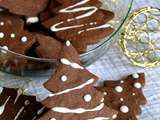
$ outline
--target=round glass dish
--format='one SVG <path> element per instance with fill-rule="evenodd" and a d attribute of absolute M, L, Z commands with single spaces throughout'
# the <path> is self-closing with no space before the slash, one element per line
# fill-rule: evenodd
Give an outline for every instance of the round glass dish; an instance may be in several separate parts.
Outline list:
<path fill-rule="evenodd" d="M 110 22 L 114 28 L 115 29 L 113 33 L 109 36 L 103 39 L 100 43 L 90 46 L 88 46 L 86 53 L 80 55 L 80 58 L 83 65 L 85 66 L 89 65 L 98 59 L 105 53 L 106 53 L 111 45 L 116 41 L 119 34 L 121 28 L 126 19 L 127 18 L 132 6 L 133 0 L 125 0 L 100 0 L 102 1 L 104 6 L 102 7 L 108 10 L 113 11 L 115 15 L 114 19 L 111 21 Z M 26 56 L 7 50 L 6 50 L 2 47 L 0 47 L 0 68 L 1 70 L 6 72 L 19 74 L 22 75 L 29 75 L 34 73 L 34 74 L 38 73 L 42 71 L 42 74 L 46 74 L 50 72 L 47 72 L 54 69 L 57 64 L 56 60 L 50 59 L 45 59 L 37 58 Z M 25 65 L 26 60 L 29 64 Z"/>

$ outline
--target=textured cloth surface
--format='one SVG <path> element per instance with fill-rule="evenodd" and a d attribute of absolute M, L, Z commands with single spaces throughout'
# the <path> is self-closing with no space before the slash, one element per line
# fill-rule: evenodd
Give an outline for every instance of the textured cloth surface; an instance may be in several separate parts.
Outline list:
<path fill-rule="evenodd" d="M 148 104 L 147 105 L 142 107 L 143 112 L 141 116 L 140 115 L 140 120 L 160 120 L 160 67 L 158 68 L 150 69 L 146 69 L 133 66 L 130 62 L 123 54 L 116 45 L 113 45 L 105 55 L 93 64 L 87 68 L 101 78 L 100 83 L 104 80 L 117 80 L 129 75 L 130 74 L 138 72 L 144 72 L 146 76 L 146 85 L 144 89 L 144 93 L 147 98 L 148 102 Z M 38 99 L 46 97 L 44 93 L 46 93 L 46 90 L 42 87 L 42 83 L 47 80 L 47 77 L 40 74 L 37 75 L 37 77 L 24 78 L 11 75 L 4 73 L 0 73 L 0 84 L 1 86 L 12 87 L 16 87 L 26 88 L 28 89 L 27 93 L 37 95 Z M 133 8 L 131 9 L 137 9 L 148 6 L 152 6 L 160 8 L 160 0 L 134 0 Z"/>
<path fill-rule="evenodd" d="M 114 46 L 112 46 L 108 52 L 99 60 L 89 67 L 89 69 L 97 75 L 104 79 L 101 80 L 114 80 L 121 79 L 130 74 L 138 72 L 144 72 L 146 76 L 146 85 L 144 89 L 144 93 L 147 98 L 148 102 L 147 105 L 143 106 L 142 108 L 143 112 L 141 116 L 140 115 L 140 120 L 160 120 L 160 67 L 158 68 L 150 69 L 146 69 L 133 66 L 130 62 L 123 54 L 116 45 Z M 132 10 L 136 10 L 143 7 L 151 6 L 160 8 L 160 0 L 135 0 L 133 6 Z"/>

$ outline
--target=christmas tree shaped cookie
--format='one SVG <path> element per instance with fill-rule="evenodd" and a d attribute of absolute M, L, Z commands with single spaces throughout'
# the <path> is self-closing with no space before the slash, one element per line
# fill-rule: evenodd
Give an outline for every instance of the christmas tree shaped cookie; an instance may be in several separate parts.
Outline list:
<path fill-rule="evenodd" d="M 80 52 L 84 51 L 87 45 L 93 44 L 98 42 L 105 37 L 112 33 L 113 29 L 111 25 L 106 22 L 109 22 L 114 16 L 115 15 L 111 12 L 100 8 L 102 4 L 99 0 L 72 0 L 65 2 L 67 1 L 61 0 L 63 1 L 57 1 L 60 5 L 52 11 L 56 13 L 56 15 L 43 22 L 43 25 L 52 32 L 53 32 L 58 39 L 64 41 L 70 40 L 73 45 Z M 76 47 L 79 46 L 78 48 Z"/>
<path fill-rule="evenodd" d="M 131 75 L 127 78 L 125 80 L 115 81 L 105 81 L 104 86 L 103 88 L 100 88 L 102 91 L 106 93 L 104 103 L 111 108 L 116 110 L 119 111 L 118 115 L 116 119 L 117 120 L 137 120 L 137 119 L 136 115 L 140 115 L 141 114 L 141 110 L 140 106 L 143 105 L 145 105 L 147 101 L 146 100 L 145 96 L 143 94 L 142 88 L 144 87 L 145 83 L 144 74 L 135 74 Z"/>
<path fill-rule="evenodd" d="M 1 66 L 2 66 L 10 70 L 11 71 L 17 71 L 25 69 L 25 65 L 27 64 L 27 60 L 25 58 L 15 57 L 15 55 L 9 54 L 5 54 L 8 52 L 6 50 L 10 50 L 10 51 L 24 55 L 28 54 L 27 53 L 32 47 L 36 42 L 35 36 L 31 34 L 31 33 L 24 29 L 24 21 L 17 16 L 10 14 L 6 12 L 1 12 L 0 15 L 0 45 L 4 50 L 1 50 L 1 54 L 2 54 L 0 62 Z"/>
<path fill-rule="evenodd" d="M 51 110 L 39 119 L 41 120 L 112 120 L 116 118 L 117 116 L 117 112 L 107 107 L 104 103 L 104 93 L 94 88 L 94 85 L 97 80 L 97 77 L 84 68 L 80 63 L 78 54 L 69 41 L 67 41 L 63 48 L 62 52 L 61 53 L 60 63 L 55 73 L 51 78 L 51 79 L 44 84 L 45 88 L 46 88 L 51 92 L 46 99 L 42 102 L 46 107 L 50 109 Z"/>
<path fill-rule="evenodd" d="M 14 52 L 19 53 L 25 55 L 26 53 L 32 46 L 36 41 L 34 35 L 33 35 L 24 29 L 24 24 L 23 20 L 16 16 L 5 12 L 1 12 L 0 15 L 0 46 L 1 46 L 5 49 L 10 50 Z"/>
<path fill-rule="evenodd" d="M 0 120 L 36 120 L 40 116 L 47 110 L 41 103 L 36 101 L 36 97 L 35 96 L 31 96 L 23 95 L 21 89 L 15 90 L 17 89 L 5 88 L 0 87 Z"/>

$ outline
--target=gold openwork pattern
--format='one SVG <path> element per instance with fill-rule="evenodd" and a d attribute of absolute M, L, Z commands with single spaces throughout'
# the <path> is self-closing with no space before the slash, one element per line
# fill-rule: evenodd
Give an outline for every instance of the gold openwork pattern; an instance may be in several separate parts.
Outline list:
<path fill-rule="evenodd" d="M 153 67 L 160 66 L 160 9 L 156 8 L 148 7 L 144 7 L 146 8 L 143 8 L 130 14 L 125 25 L 121 34 L 119 44 L 120 42 L 120 46 L 125 54 L 130 60 L 133 64 L 138 66 L 145 67 Z"/>

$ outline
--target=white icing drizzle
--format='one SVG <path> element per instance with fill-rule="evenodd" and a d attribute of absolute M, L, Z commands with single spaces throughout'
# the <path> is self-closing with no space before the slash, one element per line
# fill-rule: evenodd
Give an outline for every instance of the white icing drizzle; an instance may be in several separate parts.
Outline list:
<path fill-rule="evenodd" d="M 15 120 L 19 119 L 18 118 L 25 108 L 24 106 L 22 107 L 21 108 L 18 112 L 14 119 Z"/>
<path fill-rule="evenodd" d="M 96 22 L 92 22 L 88 24 L 72 25 L 74 26 L 60 27 L 59 28 L 57 27 L 63 24 L 67 21 L 68 22 L 69 22 L 80 19 L 88 17 L 94 14 L 98 9 L 96 6 L 79 6 L 85 4 L 91 0 L 80 0 L 82 1 L 75 3 L 77 4 L 72 5 L 60 10 L 59 12 L 62 13 L 74 13 L 78 12 L 85 11 L 85 13 L 74 18 L 66 19 L 68 20 L 64 21 L 62 21 L 51 26 L 51 31 L 56 32 L 66 30 L 77 28 L 83 27 L 87 25 L 93 26 L 91 25 L 97 24 Z M 99 29 L 110 27 L 112 26 L 109 24 L 103 24 L 105 25 L 101 25 L 97 27 L 89 28 L 85 30 L 79 31 L 78 34 L 80 34 L 86 31 L 89 31 Z"/>
<path fill-rule="evenodd" d="M 0 51 L 3 53 L 7 53 L 7 51 L 4 51 L 7 50 L 8 50 L 10 49 L 6 46 L 1 47 L 4 49 L 6 49 L 4 50 L 2 50 Z"/>
<path fill-rule="evenodd" d="M 37 115 L 38 115 L 42 114 L 45 108 L 46 107 L 43 107 L 37 111 Z"/>
<path fill-rule="evenodd" d="M 36 15 L 35 17 L 28 17 L 26 22 L 29 23 L 36 23 L 40 20 L 39 19 Z"/>
<path fill-rule="evenodd" d="M 16 115 L 14 119 L 15 120 L 17 120 L 21 113 L 24 111 L 26 105 L 27 107 L 30 103 L 29 100 L 27 100 L 24 102 L 24 106 L 21 107 L 21 108 Z"/>
<path fill-rule="evenodd" d="M 21 89 L 18 89 L 16 99 L 15 97 L 14 105 L 16 103 L 20 96 L 23 92 Z"/>
<path fill-rule="evenodd" d="M 4 88 L 2 87 L 0 87 L 0 95 L 2 93 Z"/>
<path fill-rule="evenodd" d="M 80 34 L 86 31 L 88 31 L 100 29 L 104 28 L 113 27 L 109 24 L 105 24 L 97 27 L 89 28 L 88 29 L 79 31 L 78 34 Z"/>
<path fill-rule="evenodd" d="M 64 58 L 63 58 L 60 60 L 62 64 L 68 65 L 76 69 L 83 69 L 85 68 L 79 65 L 80 64 L 70 62 L 68 59 Z"/>
<path fill-rule="evenodd" d="M 88 85 L 92 84 L 95 80 L 93 79 L 89 79 L 89 80 L 85 82 L 85 83 L 73 88 L 69 89 L 67 89 L 63 91 L 57 93 L 51 94 L 49 94 L 49 97 L 57 96 L 63 94 L 73 91 L 79 89 L 81 89 Z"/>
<path fill-rule="evenodd" d="M 31 120 L 36 120 L 37 116 L 33 116 L 35 117 Z"/>
<path fill-rule="evenodd" d="M 109 120 L 109 118 L 107 117 L 94 117 L 96 118 L 88 119 L 89 120 Z"/>
<path fill-rule="evenodd" d="M 2 115 L 5 109 L 6 105 L 11 97 L 10 95 L 2 106 L 0 106 L 0 115 Z"/>
<path fill-rule="evenodd" d="M 56 32 L 60 31 L 65 30 L 76 28 L 83 27 L 84 25 L 83 24 L 79 25 L 76 25 L 67 27 L 57 28 L 57 26 L 58 26 L 64 23 L 65 22 L 62 22 L 58 23 L 52 26 L 51 25 L 51 29 L 50 27 L 51 31 Z"/>
<path fill-rule="evenodd" d="M 45 108 L 46 107 L 43 107 L 37 111 L 37 114 L 36 116 L 33 116 L 35 117 L 31 120 L 36 120 L 37 118 L 37 115 L 38 115 L 41 115 L 43 112 Z"/>
<path fill-rule="evenodd" d="M 84 7 L 74 8 L 76 7 L 84 4 L 90 1 L 91 0 L 83 0 L 73 5 L 66 8 L 60 10 L 59 12 L 64 13 L 71 13 L 83 11 L 88 11 L 88 12 L 82 15 L 76 17 L 73 19 L 80 19 L 90 16 L 95 13 L 98 9 L 98 8 L 94 6 Z"/>
<path fill-rule="evenodd" d="M 104 107 L 104 103 L 101 103 L 101 104 L 94 108 L 90 109 L 79 108 L 75 109 L 71 109 L 63 107 L 56 107 L 52 108 L 53 111 L 61 113 L 72 113 L 81 114 L 86 112 L 90 112 L 99 111 Z"/>

